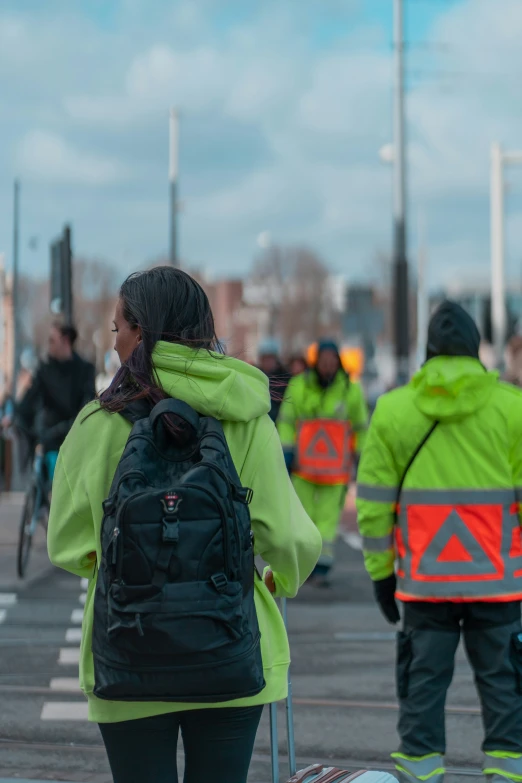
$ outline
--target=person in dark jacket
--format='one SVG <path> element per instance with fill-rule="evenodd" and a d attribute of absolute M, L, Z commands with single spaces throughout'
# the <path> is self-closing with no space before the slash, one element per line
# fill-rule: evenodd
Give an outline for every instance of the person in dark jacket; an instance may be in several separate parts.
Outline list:
<path fill-rule="evenodd" d="M 77 330 L 71 325 L 63 325 L 56 323 L 50 329 L 48 344 L 48 359 L 40 364 L 36 372 L 31 385 L 18 405 L 15 412 L 15 423 L 24 433 L 32 435 L 43 447 L 44 453 L 50 457 L 58 452 L 80 410 L 96 396 L 95 387 L 95 369 L 93 365 L 85 361 L 73 351 L 77 336 Z M 47 460 L 51 477 L 54 470 L 55 457 Z"/>
<path fill-rule="evenodd" d="M 285 369 L 279 357 L 279 347 L 277 341 L 272 339 L 268 339 L 260 345 L 258 350 L 259 362 L 258 368 L 268 377 L 271 400 L 271 408 L 269 415 L 273 422 L 276 422 L 285 392 L 291 377 L 290 373 Z"/>

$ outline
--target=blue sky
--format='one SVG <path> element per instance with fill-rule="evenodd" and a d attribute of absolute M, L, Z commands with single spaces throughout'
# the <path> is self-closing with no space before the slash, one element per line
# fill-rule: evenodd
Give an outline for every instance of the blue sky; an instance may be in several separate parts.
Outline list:
<path fill-rule="evenodd" d="M 33 274 L 47 274 L 49 242 L 69 220 L 78 256 L 104 258 L 124 273 L 166 253 L 168 236 L 167 135 L 169 105 L 176 104 L 182 113 L 180 164 L 180 252 L 184 261 L 222 275 L 244 273 L 256 255 L 258 234 L 267 230 L 276 242 L 305 244 L 316 250 L 335 271 L 358 281 L 379 274 L 378 257 L 389 252 L 391 240 L 391 170 L 379 161 L 378 150 L 391 139 L 391 72 L 392 0 L 136 0 L 4 0 L 0 10 L 0 245 L 10 264 L 12 241 L 12 180 L 18 175 L 22 183 L 22 266 Z M 408 53 L 408 95 L 410 258 L 415 263 L 418 222 L 425 224 L 432 286 L 451 279 L 487 279 L 489 259 L 489 145 L 493 139 L 522 148 L 522 104 L 520 97 L 522 6 L 519 0 L 405 0 Z M 518 281 L 522 275 L 522 170 L 511 170 L 507 203 L 507 259 L 509 275 Z M 39 237 L 36 251 L 28 248 L 31 236 Z"/>

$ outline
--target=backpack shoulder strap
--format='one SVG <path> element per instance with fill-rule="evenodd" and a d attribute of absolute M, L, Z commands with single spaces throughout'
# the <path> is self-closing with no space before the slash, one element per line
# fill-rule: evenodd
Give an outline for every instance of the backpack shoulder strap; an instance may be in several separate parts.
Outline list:
<path fill-rule="evenodd" d="M 410 458 L 403 472 L 397 489 L 394 513 L 395 517 L 395 521 L 397 521 L 398 508 L 400 500 L 400 497 L 405 480 L 408 473 L 420 452 L 427 442 L 439 424 L 439 420 L 436 420 L 422 439 L 415 449 Z"/>
<path fill-rule="evenodd" d="M 149 416 L 152 409 L 150 403 L 142 399 L 133 402 L 126 406 L 120 413 L 121 416 L 134 425 L 136 422 Z"/>

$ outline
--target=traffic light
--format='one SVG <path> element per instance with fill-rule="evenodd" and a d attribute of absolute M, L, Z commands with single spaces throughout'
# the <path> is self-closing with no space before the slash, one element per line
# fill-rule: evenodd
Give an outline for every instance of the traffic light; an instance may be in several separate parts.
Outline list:
<path fill-rule="evenodd" d="M 72 323 L 73 319 L 72 269 L 71 232 L 69 226 L 65 226 L 62 237 L 51 244 L 50 251 L 50 309 L 53 314 L 63 316 L 66 323 Z"/>

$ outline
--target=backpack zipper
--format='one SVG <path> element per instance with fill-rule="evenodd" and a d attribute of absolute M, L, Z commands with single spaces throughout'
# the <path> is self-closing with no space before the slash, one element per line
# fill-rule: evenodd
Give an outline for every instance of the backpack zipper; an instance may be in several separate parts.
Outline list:
<path fill-rule="evenodd" d="M 129 502 L 136 497 L 142 494 L 142 492 L 136 492 L 129 496 L 122 505 L 117 515 L 116 524 L 113 530 L 112 538 L 113 544 L 116 544 L 116 556 L 115 556 L 113 547 L 112 562 L 116 564 L 116 577 L 117 581 L 122 582 L 123 561 L 123 543 L 122 539 L 123 529 L 122 521 L 123 515 Z"/>

